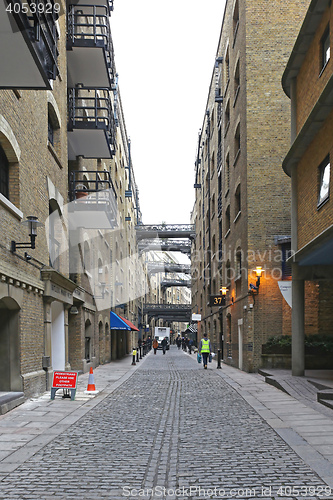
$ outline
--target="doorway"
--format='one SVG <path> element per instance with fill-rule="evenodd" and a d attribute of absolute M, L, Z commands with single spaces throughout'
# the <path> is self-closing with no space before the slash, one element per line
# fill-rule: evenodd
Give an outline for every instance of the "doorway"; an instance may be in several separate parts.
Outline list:
<path fill-rule="evenodd" d="M 63 303 L 57 301 L 53 301 L 51 305 L 51 346 L 52 366 L 53 370 L 57 370 L 64 371 L 65 369 L 65 320 L 64 307 Z"/>
<path fill-rule="evenodd" d="M 22 391 L 22 383 L 20 373 L 20 364 L 19 319 L 19 313 L 20 309 L 16 301 L 8 297 L 0 300 L 0 391 Z"/>

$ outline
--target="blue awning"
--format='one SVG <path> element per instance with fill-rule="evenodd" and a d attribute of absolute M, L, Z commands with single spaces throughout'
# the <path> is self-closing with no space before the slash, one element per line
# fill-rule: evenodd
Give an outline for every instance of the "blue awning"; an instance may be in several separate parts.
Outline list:
<path fill-rule="evenodd" d="M 129 331 L 131 330 L 130 326 L 125 323 L 117 314 L 111 311 L 110 314 L 110 329 L 117 330 L 125 330 Z"/>

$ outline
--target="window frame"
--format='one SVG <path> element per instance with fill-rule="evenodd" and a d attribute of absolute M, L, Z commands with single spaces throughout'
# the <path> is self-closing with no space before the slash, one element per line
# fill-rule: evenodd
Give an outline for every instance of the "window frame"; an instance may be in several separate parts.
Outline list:
<path fill-rule="evenodd" d="M 4 150 L 0 144 L 0 192 L 3 196 L 9 200 L 9 162 L 6 154 Z"/>
<path fill-rule="evenodd" d="M 321 38 L 320 43 L 320 76 L 326 67 L 330 59 L 330 25 L 328 24 Z M 327 57 L 327 55 L 328 51 L 329 53 Z M 328 47 L 327 44 L 327 40 L 328 42 Z"/>
<path fill-rule="evenodd" d="M 330 167 L 330 159 L 329 155 L 328 155 L 319 166 L 318 169 L 318 177 L 319 181 L 318 190 L 318 194 L 317 209 L 319 209 L 329 200 L 330 196 L 330 178 L 331 174 Z M 328 182 L 327 193 L 323 196 L 321 195 L 321 191 L 323 187 L 323 183 L 325 172 L 327 168 L 327 166 L 329 170 L 328 177 Z"/>

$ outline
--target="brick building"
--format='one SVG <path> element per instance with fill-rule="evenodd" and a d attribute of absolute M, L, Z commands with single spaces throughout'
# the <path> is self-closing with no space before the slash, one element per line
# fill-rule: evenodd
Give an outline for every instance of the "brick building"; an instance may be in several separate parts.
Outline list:
<path fill-rule="evenodd" d="M 53 370 L 73 369 L 82 371 L 125 354 L 136 344 L 142 323 L 142 296 L 144 292 L 144 268 L 136 248 L 135 226 L 141 219 L 138 196 L 116 74 L 109 21 L 113 1 L 73 2 L 51 1 L 52 12 L 46 13 L 47 2 L 41 1 L 46 10 L 39 14 L 13 9 L 13 3 L 3 3 L 0 9 L 0 27 L 2 72 L 0 76 L 0 211 L 2 234 L 0 249 L 0 345 L 0 390 L 22 392 L 28 397 L 50 388 Z M 110 310 L 125 316 L 134 328 L 126 332 L 110 331 Z M 41 222 L 35 238 L 33 226 Z M 30 229 L 21 223 L 30 221 Z"/>
<path fill-rule="evenodd" d="M 291 100 L 291 146 L 283 162 L 283 169 L 291 179 L 292 207 L 292 224 L 291 228 L 292 258 L 292 367 L 293 375 L 303 375 L 305 366 L 304 347 L 304 335 L 312 333 L 331 335 L 333 299 L 332 274 L 333 215 L 332 202 L 330 198 L 330 186 L 332 175 L 330 164 L 330 158 L 332 151 L 333 103 L 332 99 L 333 81 L 333 68 L 330 56 L 331 30 L 333 13 L 331 2 L 327 0 L 322 1 L 312 0 L 284 71 L 282 82 L 285 93 Z"/>
<path fill-rule="evenodd" d="M 291 278 L 285 260 L 290 251 L 290 186 L 281 172 L 281 166 L 289 140 L 290 105 L 281 89 L 281 79 L 287 60 L 310 0 L 294 0 L 290 2 L 251 0 L 227 0 L 216 56 L 216 66 L 212 76 L 203 123 L 199 136 L 195 178 L 196 200 L 192 216 L 196 226 L 196 241 L 192 248 L 192 312 L 202 314 L 198 333 L 208 332 L 215 350 L 222 347 L 225 361 L 244 370 L 253 371 L 260 367 L 262 346 L 270 336 L 291 332 L 291 308 L 281 294 L 280 287 Z M 222 286 L 227 289 L 225 305 L 210 305 L 211 296 L 220 295 Z"/>

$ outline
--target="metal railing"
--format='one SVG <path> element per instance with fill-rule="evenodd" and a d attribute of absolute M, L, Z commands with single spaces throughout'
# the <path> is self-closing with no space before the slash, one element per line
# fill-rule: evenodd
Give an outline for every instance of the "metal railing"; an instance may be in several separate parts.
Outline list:
<path fill-rule="evenodd" d="M 111 76 L 114 77 L 114 53 L 110 28 L 109 19 L 109 6 L 82 4 L 78 5 L 69 5 L 68 9 L 67 24 L 68 28 L 67 37 L 67 48 L 71 48 L 76 46 L 81 47 L 99 47 L 105 49 L 107 65 L 111 72 Z"/>
<path fill-rule="evenodd" d="M 85 203 L 87 209 L 103 208 L 111 214 L 112 218 L 116 218 L 117 210 L 117 194 L 111 179 L 110 173 L 105 171 L 73 171 L 70 173 L 69 184 L 69 196 L 71 202 L 76 201 L 80 204 L 80 208 L 83 208 Z"/>
<path fill-rule="evenodd" d="M 111 146 L 115 147 L 115 135 L 116 131 L 110 95 L 108 89 L 100 89 L 84 87 L 76 87 L 68 89 L 68 129 L 72 130 L 76 128 L 85 129 L 102 129 L 106 131 Z"/>
<path fill-rule="evenodd" d="M 140 225 L 136 226 L 136 230 L 140 232 L 151 232 L 149 231 L 163 232 L 178 231 L 182 232 L 184 231 L 195 232 L 195 225 L 193 224 L 155 224 L 151 225 Z"/>
<path fill-rule="evenodd" d="M 53 0 L 26 0 L 22 3 L 21 0 L 6 0 L 6 1 L 17 24 L 19 30 L 28 34 L 28 39 L 35 51 L 39 62 L 49 80 L 55 80 L 59 73 L 59 69 L 57 65 L 58 52 L 57 45 L 57 33 L 56 22 L 59 16 L 59 10 L 55 7 L 61 5 Z"/>

